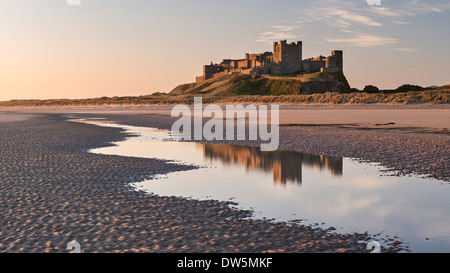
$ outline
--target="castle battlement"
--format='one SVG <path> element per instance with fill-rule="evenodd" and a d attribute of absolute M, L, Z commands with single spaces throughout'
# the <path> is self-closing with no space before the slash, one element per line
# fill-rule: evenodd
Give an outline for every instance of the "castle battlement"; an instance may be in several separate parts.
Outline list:
<path fill-rule="evenodd" d="M 244 59 L 225 59 L 219 64 L 212 64 L 203 66 L 203 76 L 197 77 L 195 81 L 200 82 L 218 76 L 233 73 L 249 74 L 254 76 L 276 74 L 299 74 L 312 73 L 324 71 L 335 72 L 343 72 L 343 50 L 337 50 L 331 51 L 331 55 L 327 57 L 322 56 L 302 60 L 302 41 L 287 43 L 286 39 L 281 41 L 273 43 L 273 52 L 267 52 L 254 54 L 246 53 Z"/>

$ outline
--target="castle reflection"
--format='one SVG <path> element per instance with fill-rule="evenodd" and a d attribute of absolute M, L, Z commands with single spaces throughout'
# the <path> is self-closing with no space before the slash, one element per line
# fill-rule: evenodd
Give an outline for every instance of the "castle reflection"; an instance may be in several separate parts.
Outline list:
<path fill-rule="evenodd" d="M 216 159 L 220 160 L 226 164 L 240 164 L 245 166 L 246 170 L 261 170 L 273 173 L 273 179 L 274 183 L 278 183 L 285 184 L 289 182 L 300 184 L 302 183 L 302 166 L 307 166 L 321 170 L 329 170 L 332 175 L 342 175 L 343 166 L 343 162 L 342 158 L 332 157 L 320 155 L 315 155 L 308 153 L 304 153 L 289 151 L 284 151 L 262 152 L 259 147 L 238 146 L 226 144 L 203 144 L 197 143 L 198 148 L 203 148 L 204 157 L 212 160 Z"/>

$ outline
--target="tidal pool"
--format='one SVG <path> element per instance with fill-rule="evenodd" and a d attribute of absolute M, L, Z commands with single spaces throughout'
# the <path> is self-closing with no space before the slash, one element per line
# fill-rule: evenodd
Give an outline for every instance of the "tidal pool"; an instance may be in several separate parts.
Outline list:
<path fill-rule="evenodd" d="M 450 185 L 442 181 L 415 176 L 401 177 L 391 175 L 390 171 L 375 164 L 365 163 L 351 158 L 340 158 L 286 151 L 261 152 L 258 147 L 237 146 L 225 144 L 206 144 L 176 141 L 168 131 L 151 128 L 120 125 L 90 120 L 86 121 L 101 126 L 120 127 L 131 133 L 139 135 L 116 143 L 115 146 L 93 149 L 89 152 L 95 153 L 163 159 L 182 164 L 193 164 L 202 167 L 198 169 L 155 176 L 152 180 L 134 183 L 135 189 L 162 196 L 177 196 L 202 200 L 211 199 L 237 202 L 237 208 L 254 210 L 254 218 L 274 219 L 274 221 L 289 221 L 301 219 L 303 224 L 312 224 L 317 223 L 324 228 L 335 227 L 337 232 L 367 232 L 384 236 L 396 236 L 413 252 L 450 252 Z"/>

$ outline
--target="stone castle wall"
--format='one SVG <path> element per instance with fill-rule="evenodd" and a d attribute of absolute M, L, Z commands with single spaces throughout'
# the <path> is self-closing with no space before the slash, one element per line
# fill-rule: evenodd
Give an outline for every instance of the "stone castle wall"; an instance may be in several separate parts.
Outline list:
<path fill-rule="evenodd" d="M 302 42 L 292 43 L 288 43 L 285 41 L 273 42 L 273 52 L 267 52 L 256 54 L 245 53 L 245 59 L 225 59 L 219 64 L 205 65 L 203 69 L 203 76 L 196 77 L 196 82 L 200 82 L 212 78 L 217 74 L 237 73 L 248 74 L 257 76 L 271 74 L 292 74 L 313 73 L 322 71 L 337 72 L 343 72 L 343 52 L 339 50 L 332 51 L 329 57 L 320 56 L 316 58 L 302 59 Z"/>
<path fill-rule="evenodd" d="M 312 73 L 319 72 L 322 68 L 326 66 L 326 60 L 305 60 L 304 59 L 303 64 L 304 73 Z"/>

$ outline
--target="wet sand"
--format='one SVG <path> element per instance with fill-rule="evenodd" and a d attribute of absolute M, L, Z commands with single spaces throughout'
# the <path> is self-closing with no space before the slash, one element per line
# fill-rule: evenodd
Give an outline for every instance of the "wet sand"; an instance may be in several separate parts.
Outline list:
<path fill-rule="evenodd" d="M 75 239 L 80 243 L 82 252 L 317 252 L 366 252 L 366 243 L 358 242 L 372 240 L 369 234 L 333 234 L 334 227 L 329 229 L 303 225 L 244 219 L 250 212 L 230 208 L 226 202 L 189 200 L 185 198 L 152 196 L 139 192 L 130 190 L 129 183 L 148 179 L 149 175 L 189 169 L 193 166 L 174 165 L 161 160 L 93 154 L 85 152 L 90 148 L 105 146 L 110 142 L 123 139 L 126 135 L 118 129 L 71 122 L 59 114 L 48 114 L 38 113 L 27 119 L 13 122 L 3 122 L 0 132 L 0 148 L 2 153 L 0 175 L 0 252 L 67 252 L 66 247 L 69 242 Z M 166 126 L 168 122 L 155 115 L 145 121 Z M 394 239 L 389 239 L 389 248 L 382 251 L 398 251 L 400 244 Z M 140 121 L 128 117 L 128 123 Z"/>
<path fill-rule="evenodd" d="M 11 122 L 20 121 L 28 119 L 32 117 L 32 116 L 33 115 L 24 113 L 16 112 L 4 112 L 0 111 L 0 123 Z"/>
<path fill-rule="evenodd" d="M 24 109 L 20 112 L 16 109 L 0 109 L 9 113 L 9 117 L 1 113 L 0 147 L 2 151 L 0 177 L 0 252 L 66 252 L 67 243 L 75 239 L 80 243 L 83 252 L 365 252 L 366 244 L 357 241 L 369 241 L 374 236 L 366 234 L 335 234 L 331 228 L 244 219 L 250 212 L 231 209 L 227 203 L 215 201 L 197 201 L 174 197 L 150 196 L 141 192 L 130 191 L 129 183 L 145 180 L 149 175 L 189 169 L 194 167 L 175 165 L 160 160 L 91 154 L 86 152 L 90 148 L 105 146 L 110 142 L 122 139 L 125 135 L 118 129 L 68 122 L 63 114 L 75 112 L 81 117 L 103 117 L 124 124 L 169 129 L 175 119 L 167 115 L 167 109 L 156 109 L 157 113 L 144 109 L 108 107 L 104 108 Z M 417 107 L 410 111 L 406 108 L 398 109 L 400 116 L 389 114 L 389 118 L 369 121 L 353 113 L 344 115 L 355 116 L 357 122 L 341 117 L 332 121 L 318 119 L 314 111 L 300 115 L 301 110 L 283 116 L 280 131 L 280 149 L 306 151 L 324 155 L 354 157 L 381 164 L 396 170 L 398 175 L 420 174 L 450 182 L 449 133 L 440 128 L 447 125 L 449 108 L 440 106 L 435 108 L 426 106 L 422 108 Z M 398 251 L 403 247 L 392 237 L 388 242 L 390 247 L 382 251 Z M 427 123 L 424 117 L 414 124 L 415 116 L 427 110 L 431 111 L 422 116 L 435 117 Z M 227 141 L 234 144 L 259 145 L 243 141 Z M 382 124 L 394 121 L 395 126 Z"/>
<path fill-rule="evenodd" d="M 280 142 L 279 149 L 313 153 L 319 155 L 356 158 L 365 161 L 379 163 L 383 166 L 394 171 L 394 175 L 419 175 L 444 181 L 450 181 L 450 131 L 450 108 L 446 107 L 419 106 L 399 109 L 377 109 L 381 113 L 385 113 L 385 119 L 374 117 L 374 108 L 367 109 L 362 106 L 349 111 L 343 107 L 333 108 L 322 114 L 326 117 L 335 114 L 335 118 L 317 120 L 316 114 L 316 108 L 297 110 L 287 110 L 280 116 Z M 123 111 L 106 113 L 102 111 L 80 114 L 78 116 L 87 116 L 102 117 L 124 124 L 165 129 L 171 129 L 173 122 L 178 120 L 160 112 L 157 116 L 140 111 L 136 112 L 127 110 Z M 223 143 L 252 146 L 260 146 L 258 141 L 207 141 L 203 140 L 202 143 Z M 303 116 L 305 120 L 301 123 L 291 122 L 286 121 L 297 121 Z M 398 113 L 389 119 L 387 117 L 394 112 Z M 291 111 L 298 111 L 293 115 L 286 115 Z M 309 113 L 302 116 L 303 111 Z M 423 117 L 429 117 L 429 122 Z"/>
<path fill-rule="evenodd" d="M 280 104 L 280 124 L 301 124 L 312 125 L 316 124 L 320 125 L 339 124 L 363 127 L 380 128 L 378 124 L 395 123 L 389 125 L 389 128 L 403 128 L 440 131 L 444 128 L 450 129 L 450 104 L 436 105 L 427 105 L 423 104 L 411 105 L 380 105 L 376 104 L 360 105 L 335 105 L 313 104 Z M 145 106 L 139 105 L 135 106 L 127 105 L 115 105 L 110 106 L 60 107 L 0 107 L 0 112 L 5 111 L 16 111 L 20 113 L 34 112 L 51 113 L 86 113 L 109 114 L 136 115 L 150 115 L 170 116 L 173 105 L 151 105 Z"/>

